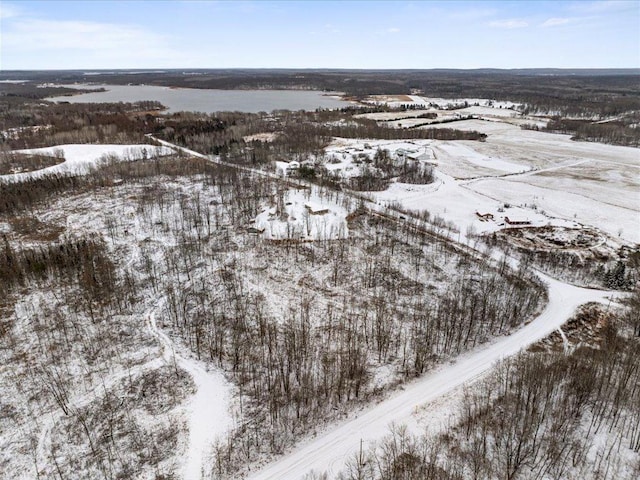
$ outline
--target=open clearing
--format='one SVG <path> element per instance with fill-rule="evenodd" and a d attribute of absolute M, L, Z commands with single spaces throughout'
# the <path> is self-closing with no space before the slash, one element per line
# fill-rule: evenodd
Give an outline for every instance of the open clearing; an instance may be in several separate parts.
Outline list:
<path fill-rule="evenodd" d="M 41 169 L 23 173 L 0 175 L 0 180 L 19 181 L 47 174 L 58 173 L 83 173 L 100 161 L 104 161 L 110 158 L 122 161 L 128 161 L 172 154 L 172 150 L 168 148 L 142 144 L 138 145 L 100 144 L 69 144 L 43 148 L 19 150 L 15 151 L 16 154 L 29 154 L 64 158 L 64 162 Z"/>
<path fill-rule="evenodd" d="M 474 180 L 470 182 L 460 182 L 464 187 L 495 201 L 531 207 L 549 216 L 577 222 L 601 229 L 610 235 L 632 243 L 640 243 L 640 152 L 637 148 L 571 141 L 570 136 L 525 130 L 503 122 L 490 122 L 479 120 L 466 120 L 450 124 L 454 128 L 480 131 L 489 135 L 485 142 L 453 141 L 453 147 L 433 142 L 433 148 L 440 171 L 457 179 Z M 410 209 L 419 206 L 419 200 L 413 195 Z M 447 219 L 443 206 L 437 213 Z M 425 197 L 424 208 L 428 208 L 429 202 Z M 468 208 L 474 210 L 474 202 Z M 472 197 L 475 203 L 479 197 Z M 519 174 L 518 169 L 526 173 Z"/>

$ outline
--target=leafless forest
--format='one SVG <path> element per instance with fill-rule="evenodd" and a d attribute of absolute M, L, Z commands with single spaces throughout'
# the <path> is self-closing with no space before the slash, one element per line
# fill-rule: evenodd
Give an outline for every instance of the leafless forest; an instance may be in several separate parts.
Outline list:
<path fill-rule="evenodd" d="M 144 432 L 129 415 L 132 409 L 150 410 L 158 423 L 168 423 L 170 410 L 189 389 L 189 381 L 179 370 L 153 369 L 148 360 L 157 346 L 141 326 L 145 311 L 158 304 L 159 324 L 196 357 L 223 369 L 238 391 L 237 428 L 216 454 L 218 471 L 230 473 L 263 454 L 277 454 L 313 428 L 423 372 L 443 360 L 518 326 L 541 306 L 544 293 L 525 273 L 482 263 L 429 234 L 430 225 L 401 225 L 366 213 L 352 199 L 323 188 L 319 193 L 330 201 L 344 203 L 351 211 L 347 241 L 290 242 L 268 243 L 246 229 L 262 204 L 287 193 L 288 186 L 187 157 L 111 164 L 83 177 L 44 176 L 27 184 L 3 184 L 2 211 L 14 223 L 36 227 L 4 236 L 1 276 L 5 296 L 3 322 L 4 363 L 13 365 L 8 378 L 12 393 L 25 401 L 19 406 L 5 397 L 5 423 L 34 433 L 21 439 L 35 462 L 55 460 L 57 452 L 64 449 L 66 462 L 54 466 L 65 479 L 78 465 L 108 479 L 136 473 L 145 465 L 157 466 L 176 445 L 179 425 Z M 60 410 L 66 419 L 55 426 L 44 446 L 36 437 L 39 413 Z M 142 366 L 141 373 L 112 380 L 110 373 Z M 143 396 L 147 383 L 163 385 L 153 398 Z M 154 451 L 137 451 L 132 445 L 155 444 Z M 83 403 L 85 389 L 93 389 L 97 398 Z M 101 380 L 114 385 L 97 387 Z M 172 375 L 171 383 L 160 379 Z"/>
<path fill-rule="evenodd" d="M 638 367 L 640 303 L 637 293 L 624 309 L 608 312 L 600 306 L 585 306 L 569 323 L 577 343 L 568 351 L 552 339 L 496 366 L 492 374 L 472 389 L 466 389 L 459 403 L 457 418 L 444 433 L 437 435 L 414 435 L 400 427 L 396 428 L 373 450 L 363 451 L 352 460 L 343 475 L 343 479 L 438 479 L 495 478 L 505 479 L 634 478 L 640 473 L 640 410 L 638 390 L 640 372 Z M 591 332 L 591 338 L 585 338 L 585 332 Z"/>
<path fill-rule="evenodd" d="M 417 434 L 398 426 L 373 449 L 362 449 L 341 475 L 350 480 L 623 478 L 626 474 L 640 475 L 640 373 L 638 358 L 640 333 L 639 260 L 637 249 L 580 253 L 565 249 L 528 248 L 525 239 L 515 244 L 503 234 L 474 238 L 466 245 L 451 241 L 455 227 L 425 210 L 417 214 L 392 203 L 375 208 L 365 192 L 384 190 L 394 181 L 421 186 L 434 182 L 434 170 L 396 162 L 380 148 L 359 177 L 337 179 L 321 166 L 325 148 L 333 138 L 418 139 L 485 141 L 486 134 L 452 129 L 399 129 L 356 116 L 357 110 L 257 113 L 165 114 L 156 102 L 84 105 L 42 103 L 44 93 L 9 85 L 0 97 L 0 174 L 34 171 L 64 161 L 63 152 L 52 156 L 11 153 L 15 150 L 67 144 L 155 144 L 151 135 L 209 155 L 218 155 L 222 163 L 177 152 L 169 157 L 103 158 L 87 173 L 51 173 L 0 182 L 0 429 L 0 474 L 23 478 L 179 479 L 189 433 L 185 412 L 198 385 L 184 367 L 185 359 L 222 374 L 230 389 L 232 429 L 205 453 L 213 459 L 209 478 L 236 479 L 313 436 L 464 353 L 514 331 L 531 321 L 546 306 L 547 293 L 534 268 L 575 284 L 626 291 L 624 305 L 591 305 L 580 310 L 568 325 L 566 342 L 556 335 L 505 361 L 460 395 L 454 420 L 442 432 Z M 271 209 L 275 218 L 286 219 L 285 208 L 296 194 L 346 212 L 344 226 L 329 225 L 313 242 L 291 234 L 273 241 L 262 236 L 254 220 Z M 283 160 L 309 160 L 293 179 L 275 178 L 272 162 Z M 274 134 L 270 143 L 248 139 L 258 133 Z M 574 97 L 565 98 L 566 112 L 576 113 Z M 628 85 L 623 81 L 612 95 L 618 100 Z M 517 268 L 498 251 L 521 259 Z M 310 231 L 311 208 L 301 222 Z M 542 98 L 532 108 L 546 108 Z M 591 108 L 602 108 L 602 97 Z"/>

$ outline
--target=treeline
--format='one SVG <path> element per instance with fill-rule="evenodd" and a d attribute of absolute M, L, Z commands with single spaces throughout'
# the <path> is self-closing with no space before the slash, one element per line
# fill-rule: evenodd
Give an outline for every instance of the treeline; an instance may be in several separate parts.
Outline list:
<path fill-rule="evenodd" d="M 67 175 L 52 173 L 36 177 L 29 178 L 19 182 L 9 181 L 0 181 L 0 214 L 11 214 L 24 210 L 28 210 L 43 200 L 52 198 L 64 192 L 79 192 L 92 182 L 83 176 Z"/>
<path fill-rule="evenodd" d="M 310 72 L 302 74 L 284 70 L 246 70 L 239 69 L 231 71 L 199 70 L 191 72 L 169 70 L 163 73 L 138 72 L 134 75 L 115 72 L 100 74 L 99 82 L 123 85 L 127 85 L 132 83 L 190 88 L 239 89 L 314 89 L 345 92 L 351 95 L 365 95 L 374 93 L 385 94 L 397 94 L 406 93 L 406 87 L 396 78 L 381 79 L 377 76 L 360 71 L 346 77 L 341 74 Z M 75 82 L 86 83 L 88 78 L 81 72 L 59 71 L 57 72 L 21 72 L 22 77 L 42 82 L 71 83 Z M 4 74 L 3 77 L 10 77 L 12 74 Z"/>
<path fill-rule="evenodd" d="M 637 84 L 629 83 L 629 85 L 614 87 L 609 91 L 606 87 L 590 92 L 569 92 L 565 95 L 560 92 L 555 92 L 551 90 L 549 94 L 541 97 L 534 95 L 519 97 L 524 105 L 520 112 L 526 115 L 532 114 L 553 115 L 563 117 L 591 119 L 604 119 L 637 112 L 640 108 L 640 99 L 638 95 Z"/>
<path fill-rule="evenodd" d="M 528 252 L 524 254 L 524 261 L 553 275 L 580 284 L 608 288 L 616 290 L 632 290 L 640 276 L 640 269 L 632 267 L 633 259 L 627 255 L 620 256 L 616 259 L 611 257 L 606 258 L 587 252 L 581 255 L 575 252 L 551 251 Z"/>
<path fill-rule="evenodd" d="M 640 343 L 638 320 L 640 316 L 640 295 L 637 291 L 625 311 L 607 317 L 599 308 L 587 308 L 578 314 L 591 324 L 602 321 L 606 322 L 589 345 L 578 346 L 572 353 L 557 351 L 527 352 L 500 364 L 485 380 L 464 391 L 455 423 L 439 436 L 412 436 L 402 428 L 396 428 L 375 449 L 359 452 L 339 478 L 346 480 L 418 480 L 488 478 L 520 479 L 565 478 L 600 478 L 604 479 L 637 478 L 640 473 L 638 454 L 640 450 L 640 371 L 637 360 Z"/>
<path fill-rule="evenodd" d="M 566 114 L 600 111 L 604 117 L 638 108 L 639 90 L 637 69 L 603 70 L 526 69 L 522 70 L 396 70 L 386 71 L 364 70 L 329 70 L 320 72 L 307 70 L 206 70 L 198 69 L 190 72 L 169 70 L 161 73 L 139 71 L 135 75 L 112 72 L 100 75 L 100 82 L 126 85 L 131 83 L 196 88 L 247 89 L 266 88 L 331 90 L 345 93 L 350 96 L 359 97 L 375 94 L 408 94 L 419 91 L 430 97 L 455 98 L 487 98 L 499 100 L 509 100 L 530 105 L 534 108 L 550 111 L 564 110 Z M 6 78 L 16 75 L 42 82 L 81 83 L 88 79 L 81 72 L 22 72 L 14 74 L 5 73 Z"/>
<path fill-rule="evenodd" d="M 624 247 L 614 253 L 608 254 L 585 248 L 581 250 L 544 249 L 536 250 L 520 247 L 515 247 L 504 234 L 497 233 L 482 238 L 483 242 L 492 247 L 498 246 L 506 252 L 514 250 L 520 255 L 523 264 L 537 268 L 556 278 L 572 283 L 589 287 L 608 288 L 615 290 L 633 290 L 640 279 L 640 250 Z"/>
<path fill-rule="evenodd" d="M 0 181 L 0 215 L 15 215 L 26 211 L 30 212 L 42 205 L 43 201 L 52 200 L 58 198 L 63 194 L 73 195 L 105 187 L 110 187 L 120 182 L 128 182 L 155 176 L 162 176 L 173 177 L 195 175 L 203 175 L 207 178 L 212 178 L 217 175 L 224 175 L 235 176 L 235 170 L 228 167 L 218 166 L 202 158 L 170 157 L 142 159 L 129 162 L 123 162 L 118 158 L 110 159 L 106 157 L 105 162 L 86 174 L 80 175 L 68 175 L 57 173 L 52 173 L 40 176 L 27 178 L 19 181 Z"/>
<path fill-rule="evenodd" d="M 604 123 L 602 124 L 592 123 L 590 124 L 581 126 L 574 134 L 572 139 L 576 140 L 589 141 L 618 145 L 640 147 L 640 128 L 617 125 L 614 123 Z"/>
<path fill-rule="evenodd" d="M 352 138 L 397 139 L 485 140 L 486 134 L 449 129 L 398 129 L 380 125 L 375 121 L 354 116 L 361 111 L 352 107 L 339 110 L 320 110 L 313 112 L 276 111 L 273 115 L 265 114 L 220 113 L 215 115 L 177 114 L 170 116 L 155 128 L 154 134 L 165 140 L 176 143 L 206 154 L 220 155 L 225 161 L 256 166 L 283 159 L 302 161 L 320 158 L 334 137 Z M 256 133 L 273 133 L 273 138 L 267 142 L 245 139 Z M 425 181 L 422 174 L 413 175 L 416 182 Z"/>
<path fill-rule="evenodd" d="M 0 175 L 28 172 L 41 169 L 64 162 L 64 157 L 61 149 L 60 154 L 52 156 L 48 155 L 28 154 L 24 154 L 12 152 L 8 152 L 0 150 Z"/>
<path fill-rule="evenodd" d="M 8 106 L 0 111 L 0 147 L 6 149 L 36 148 L 67 143 L 145 143 L 144 135 L 153 131 L 156 120 L 156 113 L 163 107 L 158 102 L 142 101 L 133 103 L 61 104 L 40 103 L 36 104 L 22 104 L 18 106 Z M 0 98 L 0 110 L 3 105 Z"/>
<path fill-rule="evenodd" d="M 152 133 L 156 136 L 173 143 L 207 154 L 221 154 L 233 147 L 244 144 L 243 137 L 254 133 L 271 132 L 278 127 L 276 119 L 266 114 L 260 114 L 233 112 L 221 112 L 211 115 L 187 112 L 179 112 L 165 117 L 153 126 Z"/>
<path fill-rule="evenodd" d="M 606 118 L 640 110 L 640 87 L 636 70 L 569 71 L 555 69 L 503 71 L 491 70 L 457 71 L 453 70 L 409 70 L 387 71 L 340 70 L 330 71 L 242 70 L 197 70 L 191 75 L 187 72 L 168 71 L 163 73 L 139 72 L 135 75 L 114 72 L 99 76 L 101 82 L 126 85 L 135 82 L 139 84 L 172 86 L 188 88 L 247 89 L 310 89 L 338 91 L 357 99 L 376 94 L 409 94 L 420 91 L 424 96 L 447 98 L 485 98 L 524 104 L 524 113 L 558 114 L 565 117 Z M 82 72 L 20 72 L 19 74 L 40 82 L 81 83 L 87 80 Z M 29 89 L 29 86 L 4 84 L 0 89 Z M 5 73 L 5 78 L 14 75 Z"/>
<path fill-rule="evenodd" d="M 68 238 L 59 243 L 44 246 L 25 249 L 13 244 L 4 234 L 2 240 L 2 252 L 0 256 L 0 284 L 5 292 L 11 291 L 18 285 L 23 285 L 28 281 L 39 281 L 51 276 L 71 279 L 80 286 L 95 300 L 110 297 L 116 283 L 114 267 L 103 245 L 98 241 L 86 238 L 74 239 Z"/>
<path fill-rule="evenodd" d="M 348 123 L 332 125 L 308 125 L 302 124 L 296 125 L 292 125 L 288 128 L 293 129 L 297 128 L 303 131 L 308 135 L 317 135 L 330 137 L 353 138 L 382 139 L 387 140 L 416 139 L 457 140 L 478 140 L 482 141 L 486 139 L 487 135 L 476 131 L 466 131 L 444 128 L 412 129 L 400 129 L 383 126 L 372 120 L 360 119 L 357 123 Z"/>
<path fill-rule="evenodd" d="M 76 93 L 83 93 L 91 91 L 57 86 L 50 86 L 40 85 L 34 82 L 24 82 L 20 83 L 0 83 L 0 111 L 4 112 L 14 107 L 22 105 L 26 103 L 35 105 L 45 98 L 62 95 L 68 95 Z"/>
<path fill-rule="evenodd" d="M 569 119 L 556 117 L 548 122 L 547 126 L 542 130 L 558 133 L 573 134 L 572 139 L 577 140 L 590 141 L 636 147 L 640 146 L 640 128 L 632 127 L 620 121 L 614 121 L 602 123 L 585 120 Z"/>

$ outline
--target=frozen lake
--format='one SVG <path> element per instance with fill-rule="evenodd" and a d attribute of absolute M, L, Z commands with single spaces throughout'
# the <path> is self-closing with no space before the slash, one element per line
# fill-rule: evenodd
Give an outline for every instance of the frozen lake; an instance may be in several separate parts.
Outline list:
<path fill-rule="evenodd" d="M 226 90 L 177 88 L 142 85 L 91 85 L 76 84 L 63 86 L 71 88 L 93 89 L 106 88 L 105 92 L 88 93 L 71 96 L 63 96 L 47 98 L 51 101 L 76 103 L 131 102 L 146 100 L 158 101 L 167 107 L 169 112 L 186 111 L 195 111 L 209 113 L 220 111 L 267 112 L 278 109 L 297 110 L 314 110 L 318 108 L 340 108 L 352 104 L 338 98 L 335 94 L 331 95 L 324 92 L 300 90 Z"/>

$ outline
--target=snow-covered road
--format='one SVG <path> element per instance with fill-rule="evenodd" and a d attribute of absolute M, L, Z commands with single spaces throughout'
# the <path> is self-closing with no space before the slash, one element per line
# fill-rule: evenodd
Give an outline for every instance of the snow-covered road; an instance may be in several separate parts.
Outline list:
<path fill-rule="evenodd" d="M 406 385 L 404 390 L 395 394 L 356 417 L 306 443 L 284 457 L 249 477 L 252 480 L 298 480 L 313 470 L 317 473 L 326 472 L 329 479 L 334 477 L 358 451 L 362 439 L 365 447 L 373 441 L 378 440 L 388 433 L 390 424 L 411 423 L 413 414 L 418 406 L 433 400 L 456 388 L 477 378 L 487 371 L 498 361 L 513 355 L 558 329 L 574 312 L 579 305 L 594 301 L 603 302 L 612 293 L 573 287 L 541 275 L 549 288 L 549 302 L 541 314 L 527 325 L 508 336 L 499 338 L 459 357 L 455 362 L 443 366 L 434 372 Z"/>
<path fill-rule="evenodd" d="M 588 289 L 572 286 L 538 273 L 539 278 L 548 285 L 548 303 L 540 315 L 528 324 L 510 335 L 498 338 L 458 357 L 455 361 L 442 366 L 431 373 L 405 386 L 403 390 L 340 425 L 313 439 L 307 441 L 282 458 L 251 475 L 249 480 L 299 480 L 312 471 L 318 474 L 326 473 L 329 479 L 334 478 L 344 467 L 347 461 L 355 455 L 361 447 L 366 447 L 387 434 L 391 424 L 415 424 L 414 414 L 420 406 L 440 397 L 462 385 L 477 379 L 492 368 L 497 361 L 514 355 L 560 328 L 572 315 L 578 306 L 590 302 L 603 302 L 615 295 L 615 292 Z M 221 162 L 218 158 L 204 155 L 155 138 L 162 145 L 223 164 L 269 177 L 277 177 L 271 173 Z M 456 237 L 452 232 L 440 234 L 473 255 L 484 256 L 471 247 L 465 234 L 461 232 Z M 399 222 L 406 221 L 405 217 L 394 211 L 385 210 L 385 215 Z M 372 202 L 365 202 L 371 213 L 377 213 L 381 207 Z M 501 252 L 492 252 L 491 259 L 500 261 L 502 256 Z M 517 260 L 507 257 L 508 264 L 517 267 Z M 359 198 L 347 191 L 342 194 Z"/>

